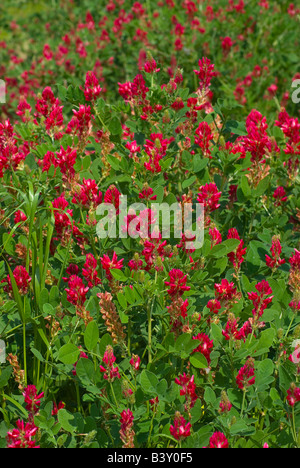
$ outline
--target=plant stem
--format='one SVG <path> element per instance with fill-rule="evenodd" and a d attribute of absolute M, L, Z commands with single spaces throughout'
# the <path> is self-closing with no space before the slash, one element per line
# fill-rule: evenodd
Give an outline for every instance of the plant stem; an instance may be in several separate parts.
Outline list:
<path fill-rule="evenodd" d="M 243 395 L 242 406 L 240 416 L 242 419 L 244 408 L 245 402 L 246 390 L 243 390 Z"/>
<path fill-rule="evenodd" d="M 24 377 L 25 385 L 27 385 L 27 363 L 26 346 L 26 324 L 24 319 L 23 326 L 23 350 L 24 368 Z"/>
<path fill-rule="evenodd" d="M 148 319 L 148 360 L 150 364 L 152 361 L 152 353 L 151 349 L 152 345 L 152 322 L 151 313 L 151 309 L 152 308 L 148 307 L 148 313 L 147 311 Z"/>
<path fill-rule="evenodd" d="M 118 406 L 118 404 L 115 394 L 113 387 L 112 382 L 110 382 L 110 386 L 112 394 L 114 401 L 115 404 L 118 409 L 119 404 Z"/>

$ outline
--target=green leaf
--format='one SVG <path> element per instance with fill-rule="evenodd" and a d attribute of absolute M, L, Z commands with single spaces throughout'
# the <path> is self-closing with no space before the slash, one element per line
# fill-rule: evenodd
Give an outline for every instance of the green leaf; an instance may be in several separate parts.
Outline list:
<path fill-rule="evenodd" d="M 176 340 L 175 345 L 174 347 L 176 352 L 180 354 L 182 358 L 183 359 L 189 356 L 192 351 L 199 345 L 199 343 L 191 338 L 190 334 L 186 333 L 185 334 L 181 334 Z"/>
<path fill-rule="evenodd" d="M 8 383 L 10 376 L 12 372 L 12 366 L 8 366 L 1 370 L 0 381 L 0 388 L 2 388 Z"/>
<path fill-rule="evenodd" d="M 248 179 L 244 174 L 241 178 L 241 188 L 245 197 L 248 198 L 251 196 L 251 189 L 249 185 Z"/>
<path fill-rule="evenodd" d="M 26 420 L 27 418 L 28 420 L 28 413 L 25 408 L 24 409 L 22 405 L 20 405 L 20 403 L 10 396 L 5 394 L 3 394 L 3 400 L 7 400 L 8 401 L 16 407 Z"/>
<path fill-rule="evenodd" d="M 127 301 L 125 296 L 124 293 L 120 292 L 117 294 L 117 298 L 120 305 L 123 309 L 126 309 L 127 307 Z"/>
<path fill-rule="evenodd" d="M 270 178 L 268 177 L 267 177 L 263 179 L 262 180 L 258 185 L 257 187 L 253 192 L 254 196 L 257 197 L 262 196 L 266 192 L 270 182 Z"/>
<path fill-rule="evenodd" d="M 110 165 L 114 170 L 119 170 L 120 166 L 120 161 L 115 157 L 107 153 L 106 158 Z"/>
<path fill-rule="evenodd" d="M 96 321 L 90 321 L 86 327 L 84 334 L 84 343 L 88 351 L 92 351 L 96 346 L 98 342 L 99 338 L 99 330 Z"/>
<path fill-rule="evenodd" d="M 124 281 L 124 283 L 128 279 L 120 269 L 113 269 L 111 270 L 110 271 L 111 275 L 117 280 L 120 281 Z"/>
<path fill-rule="evenodd" d="M 190 362 L 195 368 L 202 369 L 208 368 L 208 364 L 207 360 L 203 354 L 196 352 L 198 353 L 194 353 L 190 358 Z"/>
<path fill-rule="evenodd" d="M 153 394 L 154 392 L 156 395 L 156 387 L 157 387 L 159 383 L 159 379 L 158 378 L 155 374 L 151 372 L 146 369 L 144 369 L 141 374 L 140 376 L 140 380 L 141 386 L 144 392 L 147 393 Z"/>
<path fill-rule="evenodd" d="M 191 177 L 185 180 L 182 184 L 182 189 L 184 189 L 188 187 L 194 183 L 197 179 L 196 175 Z"/>
<path fill-rule="evenodd" d="M 109 130 L 112 135 L 120 135 L 122 132 L 122 126 L 117 116 L 114 116 L 111 120 L 108 126 L 108 128 Z"/>
<path fill-rule="evenodd" d="M 204 399 L 206 403 L 211 405 L 214 406 L 216 402 L 217 399 L 214 391 L 209 387 L 208 386 L 205 390 L 204 395 Z"/>
<path fill-rule="evenodd" d="M 193 170 L 196 174 L 206 168 L 207 165 L 209 160 L 208 158 L 202 158 L 200 154 L 195 154 L 193 160 Z"/>
<path fill-rule="evenodd" d="M 219 258 L 224 256 L 231 252 L 232 252 L 238 247 L 240 243 L 240 239 L 227 239 L 221 243 L 214 246 L 211 250 L 209 254 L 210 255 Z"/>
<path fill-rule="evenodd" d="M 111 336 L 107 333 L 101 338 L 99 345 L 99 352 L 101 356 L 102 358 L 104 354 L 107 346 L 113 346 L 113 344 Z"/>
<path fill-rule="evenodd" d="M 94 384 L 96 379 L 95 380 L 96 374 L 93 362 L 89 359 L 83 358 L 79 358 L 79 359 L 76 365 L 76 374 L 81 381 L 85 384 L 87 385 Z"/>
<path fill-rule="evenodd" d="M 58 352 L 58 359 L 65 364 L 74 364 L 78 359 L 80 352 L 80 351 L 76 345 L 71 343 L 67 343 L 60 348 Z"/>
<path fill-rule="evenodd" d="M 69 422 L 75 420 L 74 416 L 65 409 L 63 408 L 58 411 L 57 416 L 58 420 L 61 425 L 62 429 L 63 429 L 68 432 L 72 433 L 76 431 L 76 427 L 75 427 Z"/>

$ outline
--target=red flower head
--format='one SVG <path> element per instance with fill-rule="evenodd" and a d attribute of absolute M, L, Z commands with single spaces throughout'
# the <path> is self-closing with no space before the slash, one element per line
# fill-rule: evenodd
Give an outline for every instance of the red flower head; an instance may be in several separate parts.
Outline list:
<path fill-rule="evenodd" d="M 123 443 L 122 449 L 123 448 L 134 448 L 134 439 L 135 433 L 133 429 L 134 416 L 133 415 L 132 410 L 128 409 L 122 411 L 120 421 L 121 427 L 119 433 L 120 433 L 120 437 Z"/>
<path fill-rule="evenodd" d="M 272 258 L 268 255 L 264 256 L 266 257 L 266 263 L 270 268 L 275 269 L 279 267 L 281 265 L 285 264 L 285 259 L 281 259 L 280 256 L 282 251 L 282 247 L 278 236 L 273 236 L 272 241 L 271 252 Z"/>
<path fill-rule="evenodd" d="M 284 188 L 280 186 L 275 190 L 273 194 L 273 198 L 275 199 L 275 206 L 280 206 L 285 202 L 286 202 L 288 198 L 287 198 L 285 189 Z"/>
<path fill-rule="evenodd" d="M 292 383 L 290 387 L 287 391 L 287 401 L 290 406 L 294 406 L 296 403 L 300 401 L 300 388 L 298 387 L 293 383 Z"/>
<path fill-rule="evenodd" d="M 218 229 L 216 228 L 210 228 L 209 231 L 209 235 L 211 239 L 211 248 L 218 244 L 222 242 L 222 236 Z"/>
<path fill-rule="evenodd" d="M 200 333 L 196 336 L 193 336 L 192 339 L 194 340 L 198 340 L 200 343 L 198 347 L 193 350 L 193 353 L 199 352 L 204 355 L 209 365 L 211 361 L 210 356 L 211 352 L 213 348 L 213 340 L 210 340 L 208 336 L 204 333 Z"/>
<path fill-rule="evenodd" d="M 215 183 L 208 183 L 203 186 L 200 187 L 198 196 L 197 201 L 200 203 L 204 204 L 204 206 L 205 210 L 209 213 L 219 208 L 220 206 L 219 201 L 222 193 L 218 191 L 218 189 Z"/>
<path fill-rule="evenodd" d="M 21 420 L 18 420 L 16 424 L 18 428 L 14 428 L 14 429 L 7 432 L 6 441 L 7 439 L 7 448 L 41 448 L 36 445 L 35 438 L 36 433 L 38 429 L 33 422 L 29 422 L 25 423 Z"/>
<path fill-rule="evenodd" d="M 191 409 L 194 405 L 198 397 L 196 393 L 195 394 L 196 386 L 194 382 L 194 375 L 191 377 L 187 375 L 184 373 L 183 375 L 179 375 L 179 378 L 175 378 L 175 383 L 181 386 L 180 393 L 180 395 L 185 395 L 186 399 L 186 409 Z"/>
<path fill-rule="evenodd" d="M 201 90 L 205 90 L 210 87 L 211 82 L 212 78 L 216 76 L 217 74 L 214 70 L 214 66 L 209 59 L 204 57 L 205 58 L 200 59 L 198 63 L 199 67 L 199 70 L 194 70 L 194 73 L 198 76 L 199 80 L 199 87 Z"/>
<path fill-rule="evenodd" d="M 187 423 L 183 416 L 178 412 L 176 412 L 175 415 L 174 421 L 174 425 L 170 425 L 170 432 L 173 437 L 177 440 L 180 441 L 190 436 L 191 423 Z"/>
<path fill-rule="evenodd" d="M 106 273 L 107 278 L 112 281 L 112 276 L 110 272 L 110 270 L 115 269 L 122 269 L 124 259 L 118 260 L 116 253 L 114 252 L 111 260 L 108 255 L 104 254 L 103 257 L 100 258 L 102 266 Z"/>
<path fill-rule="evenodd" d="M 227 439 L 225 436 L 222 432 L 216 432 L 210 437 L 209 444 L 209 448 L 229 448 L 229 444 Z"/>
<path fill-rule="evenodd" d="M 202 150 L 205 157 L 211 157 L 210 143 L 213 139 L 213 135 L 211 130 L 210 127 L 207 122 L 203 121 L 205 122 L 201 122 L 195 132 L 197 136 L 195 136 L 195 144 L 199 145 Z"/>
<path fill-rule="evenodd" d="M 247 249 L 243 247 L 244 245 L 244 241 L 240 238 L 238 233 L 236 229 L 234 228 L 228 230 L 228 239 L 236 239 L 240 240 L 240 244 L 238 246 L 235 250 L 235 251 L 231 252 L 227 255 L 229 260 L 233 265 L 236 269 L 240 269 L 241 264 L 244 262 L 244 258 L 243 258 L 246 253 Z"/>
<path fill-rule="evenodd" d="M 90 288 L 97 285 L 101 284 L 101 280 L 98 275 L 97 269 L 98 265 L 96 258 L 91 254 L 87 254 L 86 257 L 86 261 L 82 270 L 82 273 L 88 283 L 88 285 Z"/>
<path fill-rule="evenodd" d="M 269 284 L 266 280 L 263 280 L 255 286 L 255 287 L 258 292 L 252 292 L 248 293 L 248 297 L 252 302 L 254 306 L 252 313 L 254 317 L 261 317 L 268 304 L 271 303 L 274 296 L 270 296 L 271 293 L 272 295 L 272 290 Z"/>
<path fill-rule="evenodd" d="M 132 367 L 135 371 L 138 371 L 140 367 L 141 360 L 139 356 L 137 355 L 132 355 L 132 357 L 130 361 L 130 363 Z"/>
<path fill-rule="evenodd" d="M 249 386 L 254 385 L 255 381 L 254 362 L 253 358 L 248 358 L 244 366 L 240 369 L 236 378 L 236 382 L 238 386 L 241 390 L 245 391 Z"/>
<path fill-rule="evenodd" d="M 41 392 L 38 396 L 37 391 L 35 385 L 28 385 L 24 390 L 23 394 L 26 405 L 26 409 L 30 412 L 32 418 L 36 413 L 37 413 L 40 406 L 41 400 L 44 396 L 44 392 Z"/>
<path fill-rule="evenodd" d="M 169 287 L 168 294 L 173 297 L 180 296 L 186 291 L 190 291 L 190 287 L 186 285 L 187 281 L 187 275 L 183 275 L 185 274 L 179 269 L 172 269 L 169 273 L 170 280 L 169 281 L 165 281 L 165 285 Z"/>
<path fill-rule="evenodd" d="M 102 89 L 99 84 L 99 82 L 95 75 L 93 71 L 88 71 L 86 75 L 85 87 L 84 91 L 85 99 L 88 101 L 95 101 L 101 93 Z"/>
<path fill-rule="evenodd" d="M 118 367 L 114 366 L 115 360 L 116 362 L 116 357 L 114 356 L 113 349 L 111 346 L 107 346 L 103 357 L 103 362 L 106 366 L 100 365 L 100 370 L 104 375 L 103 374 L 104 379 L 110 381 L 108 382 L 113 382 L 116 378 L 120 379 L 121 378 Z"/>
<path fill-rule="evenodd" d="M 67 296 L 67 300 L 72 304 L 76 306 L 83 306 L 86 300 L 86 295 L 90 288 L 85 286 L 82 279 L 76 275 L 71 275 L 71 276 L 68 280 L 68 288 L 66 288 Z"/>
<path fill-rule="evenodd" d="M 29 285 L 31 281 L 32 280 L 27 271 L 23 266 L 18 266 L 14 269 L 13 274 L 13 276 L 20 294 L 22 295 L 26 295 L 27 294 L 29 289 Z M 9 275 L 6 276 L 8 277 L 0 282 L 7 282 L 8 284 L 4 288 L 5 292 L 9 292 L 8 293 L 12 291 L 12 287 L 11 280 Z"/>

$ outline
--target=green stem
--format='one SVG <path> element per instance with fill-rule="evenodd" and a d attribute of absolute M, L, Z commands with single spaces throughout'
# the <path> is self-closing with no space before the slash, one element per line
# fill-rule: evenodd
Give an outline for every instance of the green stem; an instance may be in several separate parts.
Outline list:
<path fill-rule="evenodd" d="M 289 332 L 295 317 L 295 316 L 294 312 L 291 320 L 289 326 L 285 335 L 285 339 L 286 338 Z"/>
<path fill-rule="evenodd" d="M 292 408 L 292 424 L 291 426 L 293 438 L 297 448 L 298 448 L 297 434 L 296 430 L 295 419 L 295 414 L 294 405 Z"/>
<path fill-rule="evenodd" d="M 151 308 L 148 308 L 148 360 L 150 364 L 152 361 L 152 349 L 151 351 L 152 343 L 152 323 L 151 312 Z"/>
<path fill-rule="evenodd" d="M 113 396 L 114 402 L 117 408 L 118 408 L 119 405 L 118 404 L 115 394 L 113 387 L 112 382 L 110 382 L 110 386 L 112 395 Z"/>
<path fill-rule="evenodd" d="M 24 368 L 24 377 L 25 385 L 27 385 L 27 362 L 26 345 L 26 324 L 24 319 L 23 326 L 23 350 Z"/>
<path fill-rule="evenodd" d="M 243 395 L 242 406 L 240 416 L 242 419 L 244 409 L 245 403 L 246 390 L 243 390 Z"/>

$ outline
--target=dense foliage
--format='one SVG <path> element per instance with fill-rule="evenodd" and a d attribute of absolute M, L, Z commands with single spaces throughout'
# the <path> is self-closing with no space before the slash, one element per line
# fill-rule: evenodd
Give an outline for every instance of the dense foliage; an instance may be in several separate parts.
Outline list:
<path fill-rule="evenodd" d="M 242 0 L 130 2 L 126 0 L 27 2 L 1 2 L 2 28 L 0 35 L 1 79 L 5 82 L 6 102 L 0 105 L 0 337 L 6 355 L 0 365 L 0 439 L 2 447 L 133 447 L 288 448 L 300 446 L 300 242 L 299 173 L 300 136 L 299 105 L 292 97 L 292 82 L 298 78 L 299 9 L 288 1 L 251 2 Z M 157 217 L 153 204 L 204 206 L 204 243 L 194 250 L 185 231 L 179 240 L 173 235 L 179 219 L 171 215 L 171 236 L 150 236 Z M 106 202 L 115 206 L 118 237 L 101 238 L 96 234 L 100 219 L 97 208 Z M 121 196 L 127 195 L 128 205 L 143 201 L 146 210 L 122 216 Z M 128 232 L 134 220 L 140 232 L 147 220 L 149 237 L 121 235 Z"/>

